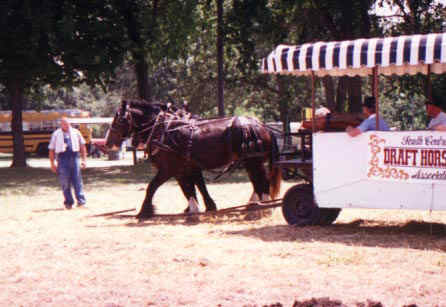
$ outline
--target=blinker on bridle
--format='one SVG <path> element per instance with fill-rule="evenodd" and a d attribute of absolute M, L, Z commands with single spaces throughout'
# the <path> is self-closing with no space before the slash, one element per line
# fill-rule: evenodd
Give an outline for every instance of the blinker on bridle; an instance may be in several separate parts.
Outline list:
<path fill-rule="evenodd" d="M 125 103 L 117 113 L 117 118 L 116 122 L 114 122 L 110 128 L 111 131 L 124 135 L 122 132 L 123 128 L 127 125 L 128 125 L 126 133 L 128 136 L 130 129 L 130 121 L 131 119 L 130 114 L 131 113 L 126 110 L 126 105 Z"/>

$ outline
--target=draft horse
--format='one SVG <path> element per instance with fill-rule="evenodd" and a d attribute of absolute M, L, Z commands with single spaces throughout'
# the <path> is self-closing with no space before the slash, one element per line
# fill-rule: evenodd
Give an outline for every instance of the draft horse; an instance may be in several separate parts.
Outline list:
<path fill-rule="evenodd" d="M 157 189 L 170 178 L 175 177 L 189 203 L 186 211 L 191 213 L 199 211 L 195 188 L 196 185 L 202 194 L 207 211 L 213 211 L 217 209 L 215 203 L 207 191 L 202 171 L 226 167 L 240 163 L 246 170 L 254 190 L 250 201 L 276 199 L 280 191 L 281 177 L 280 169 L 273 162 L 278 159 L 279 153 L 276 139 L 272 132 L 262 123 L 256 119 L 249 117 L 235 117 L 212 119 L 200 119 L 181 112 L 174 112 L 165 104 L 134 100 L 123 100 L 115 115 L 110 131 L 106 140 L 106 145 L 109 149 L 119 148 L 125 138 L 130 137 L 140 143 L 144 143 L 146 151 L 152 164 L 158 169 L 157 173 L 147 187 L 145 198 L 139 212 L 136 217 L 140 219 L 148 219 L 154 215 L 155 209 L 152 200 Z M 269 169 L 265 168 L 265 162 L 269 162 Z"/>

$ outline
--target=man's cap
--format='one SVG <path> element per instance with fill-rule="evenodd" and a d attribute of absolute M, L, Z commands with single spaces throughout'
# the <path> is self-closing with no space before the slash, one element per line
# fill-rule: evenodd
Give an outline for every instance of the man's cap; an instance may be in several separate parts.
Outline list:
<path fill-rule="evenodd" d="M 366 107 L 370 109 L 375 109 L 376 104 L 375 99 L 374 97 L 370 96 L 369 96 L 364 99 L 363 106 Z"/>

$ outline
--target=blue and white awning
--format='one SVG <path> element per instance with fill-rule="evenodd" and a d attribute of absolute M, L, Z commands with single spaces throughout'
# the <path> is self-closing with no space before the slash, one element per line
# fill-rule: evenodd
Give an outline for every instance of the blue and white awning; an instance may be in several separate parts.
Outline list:
<path fill-rule="evenodd" d="M 395 74 L 397 75 L 422 73 L 426 74 L 428 70 L 428 64 L 430 64 L 430 72 L 439 74 L 446 72 L 446 33 L 435 33 L 431 34 L 381 38 L 359 39 L 349 41 L 319 42 L 293 46 L 287 45 L 280 45 L 266 57 L 262 60 L 261 71 L 267 73 L 302 75 L 309 75 L 313 71 L 318 77 L 327 75 L 336 76 L 346 75 L 351 76 L 364 76 L 372 74 L 372 69 L 377 66 L 380 74 L 389 75 Z"/>

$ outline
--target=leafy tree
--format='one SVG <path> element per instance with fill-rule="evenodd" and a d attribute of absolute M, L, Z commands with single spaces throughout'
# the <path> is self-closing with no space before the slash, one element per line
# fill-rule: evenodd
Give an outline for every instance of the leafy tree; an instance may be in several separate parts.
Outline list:
<path fill-rule="evenodd" d="M 218 72 L 217 97 L 217 103 L 220 117 L 223 117 L 225 113 L 224 110 L 224 24 L 223 15 L 224 11 L 223 6 L 224 0 L 216 0 L 217 4 L 217 68 Z"/>
<path fill-rule="evenodd" d="M 126 1 L 114 0 L 114 5 L 123 17 L 127 40 L 129 44 L 129 51 L 130 55 L 128 60 L 134 67 L 136 75 L 137 85 L 137 90 L 139 98 L 150 100 L 153 98 L 153 84 L 150 83 L 149 75 L 154 72 L 154 68 L 161 62 L 166 59 L 175 59 L 182 54 L 184 55 L 188 45 L 187 41 L 191 33 L 195 28 L 195 23 L 197 0 L 187 0 L 183 1 L 177 0 L 168 1 L 150 0 L 130 0 Z"/>
<path fill-rule="evenodd" d="M 433 74 L 429 76 L 419 74 L 414 76 L 410 76 L 386 77 L 385 87 L 382 91 L 383 112 L 389 122 L 394 126 L 402 130 L 425 129 L 427 125 L 427 119 L 425 111 L 425 102 L 429 97 L 431 89 L 440 90 L 446 97 L 446 89 L 444 86 L 446 79 L 446 74 L 438 75 Z M 444 31 L 443 26 L 445 18 L 445 4 L 440 1 L 430 0 L 407 1 L 397 0 L 388 0 L 384 1 L 378 1 L 379 6 L 383 2 L 387 4 L 394 12 L 391 18 L 387 18 L 380 20 L 385 30 L 385 35 L 391 36 L 415 34 L 438 33 Z"/>
<path fill-rule="evenodd" d="M 258 68 L 259 60 L 266 55 L 278 44 L 300 44 L 311 41 L 352 39 L 358 37 L 367 37 L 371 30 L 371 22 L 368 11 L 373 1 L 356 1 L 350 2 L 330 0 L 329 1 L 315 0 L 286 1 L 272 0 L 234 0 L 232 9 L 229 16 L 227 40 L 232 48 L 238 50 L 237 65 L 242 75 L 241 79 L 255 91 L 251 96 L 253 102 L 261 102 L 265 111 L 265 118 L 280 119 L 284 124 L 284 132 L 289 131 L 288 121 L 300 120 L 301 108 L 309 106 L 311 99 L 311 84 L 309 78 L 300 78 L 284 76 L 264 76 L 258 74 Z M 321 84 L 324 85 L 327 104 L 329 108 L 341 110 L 348 109 L 359 111 L 361 98 L 361 79 L 347 77 L 335 79 L 327 76 Z M 323 93 L 318 87 L 316 93 L 318 98 L 323 97 Z M 348 98 L 349 104 L 343 103 Z M 335 80 L 339 80 L 336 88 Z"/>
<path fill-rule="evenodd" d="M 123 55 L 126 47 L 122 38 L 124 34 L 122 30 L 121 17 L 108 0 L 91 0 L 27 1 L 14 0 L 0 2 L 0 25 L 2 29 L 0 36 L 0 82 L 6 89 L 12 111 L 12 131 L 14 139 L 14 154 L 12 166 L 17 167 L 26 167 L 26 159 L 24 153 L 23 134 L 21 112 L 24 106 L 24 97 L 30 93 L 32 89 L 36 89 L 48 83 L 53 87 L 66 86 L 72 86 L 84 83 L 91 85 L 99 84 L 104 85 L 113 74 L 114 69 L 122 63 Z"/>
<path fill-rule="evenodd" d="M 216 10 L 216 1 L 201 1 L 197 7 L 197 17 L 195 21 L 195 31 L 191 32 L 188 42 L 188 52 L 183 54 L 177 59 L 164 59 L 153 66 L 151 77 L 154 98 L 178 102 L 187 101 L 190 111 L 209 117 L 220 115 L 217 103 L 213 101 L 218 95 L 217 27 Z M 249 90 L 243 82 L 237 63 L 238 55 L 236 49 L 226 43 L 223 55 L 224 65 L 225 112 L 226 114 L 234 114 L 244 102 Z M 224 1 L 224 35 L 226 41 L 227 31 L 227 13 L 230 8 L 230 1 Z"/>

